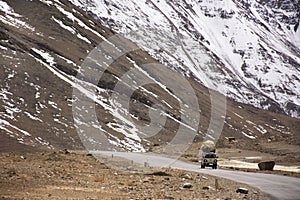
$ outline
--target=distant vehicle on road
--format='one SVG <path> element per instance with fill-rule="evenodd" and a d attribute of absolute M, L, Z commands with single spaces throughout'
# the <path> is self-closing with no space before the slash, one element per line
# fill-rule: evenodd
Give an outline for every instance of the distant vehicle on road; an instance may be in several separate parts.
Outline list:
<path fill-rule="evenodd" d="M 212 169 L 217 169 L 217 160 L 218 156 L 214 153 L 211 152 L 211 153 L 204 154 L 201 159 L 201 168 L 210 167 L 214 168 Z"/>

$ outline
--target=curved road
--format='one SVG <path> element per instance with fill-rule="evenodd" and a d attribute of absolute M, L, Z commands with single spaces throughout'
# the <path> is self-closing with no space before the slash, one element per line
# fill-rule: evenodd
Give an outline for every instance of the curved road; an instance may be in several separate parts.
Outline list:
<path fill-rule="evenodd" d="M 171 168 L 184 170 L 202 173 L 224 178 L 249 185 L 257 188 L 269 195 L 270 195 L 272 199 L 285 200 L 300 200 L 300 178 L 291 177 L 271 174 L 255 173 L 238 171 L 224 170 L 220 169 L 216 170 L 206 169 L 201 169 L 198 164 L 189 163 L 178 160 L 160 156 L 156 155 L 145 154 L 137 153 L 117 152 L 101 151 L 102 152 L 96 151 L 98 152 L 90 152 L 95 156 L 100 155 L 98 156 L 120 157 L 135 162 L 135 163 L 143 165 L 147 162 L 147 166 L 156 167 L 171 167 Z"/>

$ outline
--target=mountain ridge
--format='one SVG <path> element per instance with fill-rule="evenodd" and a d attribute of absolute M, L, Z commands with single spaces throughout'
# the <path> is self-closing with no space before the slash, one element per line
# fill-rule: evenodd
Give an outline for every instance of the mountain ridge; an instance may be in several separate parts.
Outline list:
<path fill-rule="evenodd" d="M 233 1 L 229 0 L 211 1 L 141 1 L 137 3 L 128 3 L 121 1 L 116 2 L 112 1 L 90 1 L 70 0 L 71 2 L 87 11 L 92 13 L 108 27 L 127 36 L 161 62 L 177 69 L 182 68 L 182 61 L 184 62 L 186 75 L 192 73 L 208 87 L 215 89 L 240 102 L 248 103 L 257 107 L 294 116 L 299 117 L 299 92 L 300 44 L 300 32 L 297 28 L 299 21 L 299 2 L 286 0 L 281 3 L 274 1 Z"/>
<path fill-rule="evenodd" d="M 91 84 L 90 80 L 79 76 L 85 61 L 91 51 L 101 43 L 118 34 L 103 25 L 95 16 L 75 6 L 68 1 L 24 1 L 13 0 L 5 2 L 0 0 L 0 49 L 1 53 L 0 94 L 0 133 L 6 139 L 0 140 L 6 145 L 0 145 L 1 151 L 14 149 L 24 149 L 26 145 L 32 152 L 32 147 L 45 150 L 66 148 L 75 149 L 85 149 L 78 132 L 78 123 L 105 133 L 108 142 L 118 148 L 130 151 L 146 151 L 157 145 L 164 145 L 171 141 L 179 127 L 186 122 L 182 120 L 189 116 L 188 111 L 195 112 L 184 105 L 181 107 L 177 95 L 172 97 L 170 88 L 164 86 L 153 69 L 145 64 L 154 63 L 160 66 L 162 70 L 172 70 L 176 75 L 172 81 L 176 83 L 175 77 L 184 77 L 192 87 L 199 102 L 200 116 L 198 127 L 194 130 L 195 137 L 194 142 L 201 141 L 209 134 L 208 128 L 211 122 L 212 109 L 211 90 L 204 86 L 200 81 L 185 64 L 179 65 L 175 58 L 174 65 L 162 57 L 158 59 L 152 57 L 149 52 L 139 48 L 131 52 L 126 53 L 112 63 L 110 67 L 91 65 L 103 73 L 98 84 Z M 226 115 L 217 117 L 224 119 L 224 126 L 217 144 L 222 146 L 226 141 L 226 137 L 235 137 L 240 140 L 238 146 L 242 148 L 254 148 L 267 151 L 264 143 L 270 139 L 274 142 L 290 145 L 299 145 L 299 119 L 259 109 L 249 105 L 237 102 L 227 98 L 226 107 Z M 140 70 L 145 77 L 149 75 L 157 83 L 139 88 L 131 87 L 136 90 L 131 97 L 130 106 L 128 110 L 118 104 L 112 97 L 115 88 L 122 76 L 133 69 Z M 73 105 L 76 100 L 73 95 L 73 89 L 82 85 L 84 92 L 89 92 L 94 95 L 91 102 L 95 105 L 95 112 L 98 118 L 98 124 L 84 120 L 83 115 L 74 117 Z M 152 119 L 151 112 L 161 111 L 166 120 L 164 124 L 159 121 L 155 124 L 162 129 L 150 137 L 145 137 L 137 127 L 150 125 Z M 79 114 L 89 109 L 84 106 L 79 108 Z M 160 63 L 166 63 L 168 67 L 164 68 Z M 176 56 L 170 51 L 168 55 Z M 174 44 L 179 44 L 175 39 Z M 184 94 L 185 90 L 179 90 Z M 127 39 L 120 41 L 131 41 Z"/>

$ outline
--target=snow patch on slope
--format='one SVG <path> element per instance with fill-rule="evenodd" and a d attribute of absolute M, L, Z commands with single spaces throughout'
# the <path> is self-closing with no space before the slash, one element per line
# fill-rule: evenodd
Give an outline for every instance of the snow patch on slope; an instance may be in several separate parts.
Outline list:
<path fill-rule="evenodd" d="M 4 12 L 5 13 L 3 17 L 1 14 L 0 19 L 0 21 L 11 26 L 13 26 L 17 28 L 24 28 L 29 30 L 33 32 L 34 30 L 35 32 L 35 28 L 31 26 L 25 22 L 21 20 L 19 20 L 23 17 L 17 13 L 14 12 L 14 11 L 6 2 L 0 1 L 0 11 Z"/>
<path fill-rule="evenodd" d="M 204 0 L 195 2 L 191 0 L 181 1 L 140 1 L 134 2 L 122 0 L 118 1 L 90 1 L 86 3 L 80 0 L 69 0 L 74 4 L 94 13 L 109 27 L 131 39 L 163 63 L 189 77 L 191 73 L 207 86 L 217 90 L 241 102 L 250 104 L 265 109 L 273 109 L 270 100 L 275 104 L 279 105 L 281 110 L 295 117 L 300 115 L 297 111 L 290 108 L 289 103 L 300 107 L 300 79 L 297 65 L 300 67 L 299 30 L 295 33 L 285 28 L 277 29 L 277 23 L 285 27 L 281 22 L 272 23 L 262 17 L 268 11 L 270 15 L 274 15 L 278 12 L 284 12 L 289 16 L 294 13 L 286 13 L 283 9 L 272 10 L 268 7 L 262 5 L 255 1 L 239 2 L 228 0 L 218 1 Z M 295 45 L 292 49 L 290 44 Z"/>
<path fill-rule="evenodd" d="M 32 48 L 32 50 L 41 56 L 44 60 L 34 57 L 35 59 L 46 67 L 58 77 L 78 90 L 87 97 L 111 113 L 115 117 L 115 121 L 116 120 L 121 122 L 117 124 L 124 124 L 120 127 L 115 126 L 112 124 L 108 125 L 108 127 L 124 135 L 124 139 L 120 139 L 116 140 L 116 138 L 110 136 L 111 139 L 107 140 L 112 144 L 119 144 L 115 146 L 118 146 L 127 149 L 131 151 L 136 151 L 145 152 L 144 148 L 141 144 L 141 139 L 138 135 L 138 131 L 133 123 L 124 117 L 120 112 L 124 111 L 119 110 L 117 103 L 111 100 L 110 99 L 109 103 L 100 95 L 96 95 L 94 91 L 98 91 L 106 93 L 104 90 L 90 83 L 79 80 L 72 76 L 66 75 L 65 73 L 58 70 L 54 67 L 56 63 L 53 56 L 43 50 Z M 104 132 L 102 127 L 91 122 L 85 122 L 83 118 L 80 116 L 74 119 L 77 125 L 88 127 L 92 127 L 99 130 L 99 131 Z M 57 105 L 53 102 L 49 101 L 48 104 L 57 109 Z M 96 143 L 100 141 L 94 141 L 91 137 L 89 142 Z M 53 120 L 58 123 L 62 123 L 58 118 Z M 82 108 L 82 109 L 78 107 L 79 111 L 87 110 L 87 108 Z M 107 131 L 104 131 L 105 132 L 107 135 Z"/>

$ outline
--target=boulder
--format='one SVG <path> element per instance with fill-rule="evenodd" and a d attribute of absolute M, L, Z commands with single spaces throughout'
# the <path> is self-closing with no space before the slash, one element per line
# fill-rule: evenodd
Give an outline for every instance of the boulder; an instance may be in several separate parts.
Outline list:
<path fill-rule="evenodd" d="M 272 171 L 275 165 L 275 161 L 262 161 L 264 162 L 260 162 L 258 165 L 259 169 L 262 170 L 268 170 Z"/>
<path fill-rule="evenodd" d="M 244 188 L 239 188 L 235 191 L 238 193 L 244 194 L 248 194 L 248 189 Z"/>

